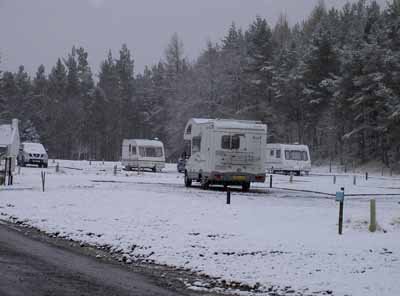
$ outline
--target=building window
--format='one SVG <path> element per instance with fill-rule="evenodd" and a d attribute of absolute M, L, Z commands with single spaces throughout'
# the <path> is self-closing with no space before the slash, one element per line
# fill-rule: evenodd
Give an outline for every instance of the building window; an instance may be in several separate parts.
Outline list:
<path fill-rule="evenodd" d="M 200 152 L 201 150 L 201 137 L 193 137 L 192 142 L 192 153 Z"/>

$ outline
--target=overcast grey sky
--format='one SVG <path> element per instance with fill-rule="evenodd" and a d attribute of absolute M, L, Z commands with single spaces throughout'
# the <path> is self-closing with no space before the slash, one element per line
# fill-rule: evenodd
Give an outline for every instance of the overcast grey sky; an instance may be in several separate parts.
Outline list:
<path fill-rule="evenodd" d="M 122 43 L 126 43 L 131 50 L 135 60 L 136 73 L 142 70 L 145 65 L 153 64 L 159 61 L 172 34 L 176 31 L 184 42 L 185 52 L 189 59 L 194 59 L 205 46 L 207 40 L 218 41 L 224 36 L 232 21 L 245 28 L 258 15 L 267 19 L 273 25 L 280 13 L 286 13 L 292 24 L 306 18 L 318 0 L 0 0 L 0 52 L 1 60 L 0 69 L 14 71 L 22 63 L 31 74 L 35 72 L 40 63 L 45 64 L 47 73 L 59 57 L 65 57 L 73 45 L 84 46 L 89 53 L 90 62 L 95 73 L 110 48 L 116 57 Z M 347 0 L 325 0 L 327 5 L 342 6 Z M 383 4 L 387 0 L 378 0 Z"/>

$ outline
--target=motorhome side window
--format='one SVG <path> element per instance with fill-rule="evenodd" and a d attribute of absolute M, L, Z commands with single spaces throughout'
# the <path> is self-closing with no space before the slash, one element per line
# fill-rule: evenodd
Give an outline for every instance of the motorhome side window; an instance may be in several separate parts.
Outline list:
<path fill-rule="evenodd" d="M 232 150 L 239 149 L 240 147 L 240 136 L 238 135 L 232 135 L 234 136 L 227 135 L 223 135 L 221 139 L 221 148 L 223 149 Z"/>
<path fill-rule="evenodd" d="M 276 158 L 281 158 L 281 150 L 279 149 L 277 150 L 276 151 Z"/>
<path fill-rule="evenodd" d="M 274 156 L 274 150 L 270 150 L 270 156 Z"/>
<path fill-rule="evenodd" d="M 193 137 L 192 142 L 192 153 L 200 152 L 201 148 L 201 137 Z"/>
<path fill-rule="evenodd" d="M 190 135 L 191 134 L 192 126 L 193 125 L 190 125 L 187 127 L 186 134 Z"/>

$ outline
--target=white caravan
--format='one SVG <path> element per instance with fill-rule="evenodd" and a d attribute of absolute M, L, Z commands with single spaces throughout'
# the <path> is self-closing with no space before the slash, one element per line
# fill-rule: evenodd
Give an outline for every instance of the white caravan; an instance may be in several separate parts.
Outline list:
<path fill-rule="evenodd" d="M 164 146 L 162 142 L 157 140 L 130 139 L 124 139 L 122 145 L 122 164 L 127 170 L 131 170 L 134 168 L 146 168 L 151 169 L 155 172 L 160 171 L 165 167 L 165 159 Z"/>
<path fill-rule="evenodd" d="M 271 144 L 266 144 L 266 161 L 265 165 L 267 169 L 272 173 L 281 173 L 288 174 L 292 173 L 298 175 L 302 173 L 308 174 L 311 170 L 311 161 L 310 156 L 309 149 L 307 145 L 290 144 Z"/>
<path fill-rule="evenodd" d="M 258 121 L 231 120 L 217 119 L 190 119 L 187 124 L 184 133 L 186 161 L 185 174 L 185 186 L 190 187 L 193 181 L 200 182 L 203 188 L 207 188 L 210 184 L 231 185 L 241 185 L 244 191 L 248 191 L 250 187 L 250 182 L 265 182 L 265 147 L 267 132 L 267 126 Z"/>

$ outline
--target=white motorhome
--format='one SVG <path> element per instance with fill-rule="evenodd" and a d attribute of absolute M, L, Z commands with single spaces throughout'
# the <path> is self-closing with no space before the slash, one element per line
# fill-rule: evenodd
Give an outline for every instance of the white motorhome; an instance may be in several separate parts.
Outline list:
<path fill-rule="evenodd" d="M 162 170 L 165 166 L 165 159 L 164 146 L 162 142 L 157 140 L 131 139 L 124 139 L 122 145 L 122 164 L 127 170 L 131 170 L 134 168 L 138 169 L 147 168 L 153 170 L 154 172 Z"/>
<path fill-rule="evenodd" d="M 266 160 L 265 165 L 267 170 L 268 170 L 272 173 L 281 173 L 288 174 L 292 173 L 298 175 L 303 173 L 308 174 L 311 170 L 311 161 L 310 156 L 309 149 L 307 145 L 290 144 L 271 144 L 266 144 Z"/>
<path fill-rule="evenodd" d="M 197 119 L 195 118 L 188 121 L 184 131 L 185 149 L 185 156 L 189 157 L 186 162 L 185 171 L 185 186 L 190 187 L 193 181 L 200 182 L 203 188 L 207 188 L 210 184 L 231 185 L 241 185 L 244 191 L 248 191 L 250 187 L 251 182 L 265 182 L 265 147 L 267 131 L 267 126 L 258 121 L 231 120 L 221 119 Z"/>

